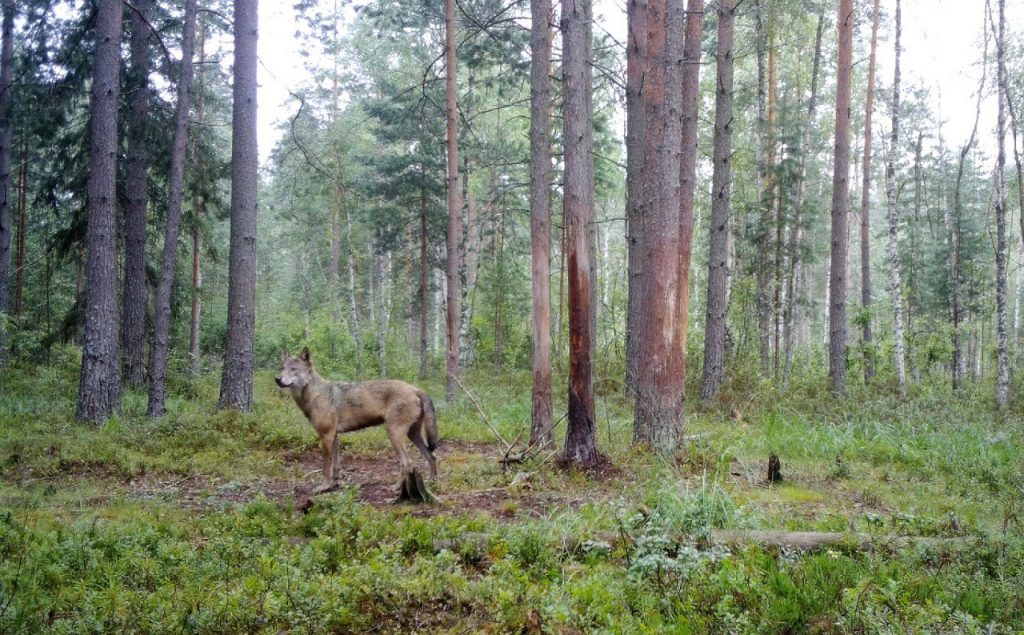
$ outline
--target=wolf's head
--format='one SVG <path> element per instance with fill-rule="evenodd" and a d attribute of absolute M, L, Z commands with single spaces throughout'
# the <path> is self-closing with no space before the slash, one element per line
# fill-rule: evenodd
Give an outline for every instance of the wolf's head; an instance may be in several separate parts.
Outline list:
<path fill-rule="evenodd" d="M 281 372 L 275 377 L 276 385 L 293 390 L 301 390 L 309 383 L 313 375 L 313 370 L 308 348 L 304 347 L 299 355 L 290 355 L 283 349 L 281 356 Z"/>

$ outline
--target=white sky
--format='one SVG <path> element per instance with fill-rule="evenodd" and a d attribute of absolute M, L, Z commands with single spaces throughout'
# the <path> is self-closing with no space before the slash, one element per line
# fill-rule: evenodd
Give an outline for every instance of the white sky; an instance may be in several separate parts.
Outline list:
<path fill-rule="evenodd" d="M 903 0 L 903 56 L 902 61 L 905 91 L 913 86 L 926 86 L 934 99 L 933 110 L 943 116 L 945 141 L 951 147 L 960 146 L 967 140 L 973 122 L 974 96 L 980 78 L 981 32 L 985 0 Z M 293 114 L 296 105 L 289 103 L 288 90 L 298 88 L 306 79 L 295 35 L 297 20 L 291 1 L 260 0 L 259 77 L 258 111 L 260 155 L 264 162 L 281 136 L 277 125 Z M 625 3 L 621 0 L 596 0 L 595 21 L 620 41 L 624 41 L 626 32 Z M 893 52 L 888 26 L 883 24 L 880 30 L 878 80 L 881 86 L 891 85 Z M 995 101 L 989 97 L 984 105 L 978 140 L 985 147 L 992 147 L 991 139 L 995 116 Z M 1007 0 L 1007 28 L 1013 33 L 1024 21 L 1024 1 Z M 882 0 L 884 15 L 892 16 L 895 0 Z M 866 28 L 856 35 L 866 40 L 870 31 Z M 866 0 L 857 0 L 858 11 L 867 4 Z M 884 124 L 886 117 L 878 117 Z"/>

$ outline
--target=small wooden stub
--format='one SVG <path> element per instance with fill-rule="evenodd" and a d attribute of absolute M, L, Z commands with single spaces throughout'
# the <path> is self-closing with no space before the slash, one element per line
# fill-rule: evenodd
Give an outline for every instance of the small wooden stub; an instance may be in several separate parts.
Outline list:
<path fill-rule="evenodd" d="M 413 471 L 405 474 L 401 482 L 399 495 L 394 503 L 437 503 L 437 498 L 427 488 L 423 478 L 419 470 L 415 469 Z"/>

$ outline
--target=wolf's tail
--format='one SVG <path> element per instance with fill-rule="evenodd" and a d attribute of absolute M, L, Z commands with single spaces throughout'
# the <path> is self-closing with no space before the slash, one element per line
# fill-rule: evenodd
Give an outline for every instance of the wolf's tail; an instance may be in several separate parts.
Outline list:
<path fill-rule="evenodd" d="M 419 395 L 421 403 L 422 411 L 421 419 L 426 436 L 428 448 L 432 451 L 436 449 L 438 445 L 439 437 L 437 425 L 436 414 L 433 403 L 429 395 L 421 391 Z"/>

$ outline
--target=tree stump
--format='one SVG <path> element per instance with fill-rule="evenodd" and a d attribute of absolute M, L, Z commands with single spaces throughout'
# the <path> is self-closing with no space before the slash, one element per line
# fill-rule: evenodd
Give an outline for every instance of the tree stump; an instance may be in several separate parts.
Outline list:
<path fill-rule="evenodd" d="M 777 455 L 771 454 L 768 461 L 767 482 L 770 483 L 778 483 L 783 481 L 783 477 L 781 471 L 781 462 Z"/>
<path fill-rule="evenodd" d="M 408 473 L 404 474 L 400 486 L 400 492 L 398 498 L 393 502 L 398 503 L 435 503 L 439 500 L 427 488 L 423 478 L 418 469 L 415 469 Z"/>

